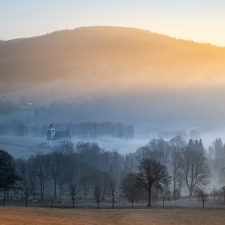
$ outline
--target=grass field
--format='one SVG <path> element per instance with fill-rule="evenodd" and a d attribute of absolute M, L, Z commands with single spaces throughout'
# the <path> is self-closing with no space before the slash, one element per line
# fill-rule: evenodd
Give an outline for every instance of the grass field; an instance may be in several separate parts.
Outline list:
<path fill-rule="evenodd" d="M 55 224 L 58 225 L 71 225 L 75 224 L 84 225 L 102 225 L 115 224 L 124 225 L 126 224 L 143 225 L 147 224 L 152 225 L 165 225 L 169 224 L 190 225 L 194 224 L 197 225 L 221 225 L 225 224 L 225 214 L 223 210 L 205 210 L 183 209 L 135 209 L 61 209 L 41 208 L 33 207 L 29 208 L 21 207 L 0 207 L 0 224 L 3 225 L 42 225 L 42 224 L 51 225 Z"/>
<path fill-rule="evenodd" d="M 17 158 L 23 157 L 24 158 L 28 158 L 28 157 L 37 153 L 47 153 L 50 151 L 47 149 L 43 149 L 37 146 L 40 144 L 46 142 L 46 138 L 34 137 L 24 137 L 14 136 L 4 135 L 0 135 L 0 149 L 6 150 L 8 152 L 14 157 Z"/>

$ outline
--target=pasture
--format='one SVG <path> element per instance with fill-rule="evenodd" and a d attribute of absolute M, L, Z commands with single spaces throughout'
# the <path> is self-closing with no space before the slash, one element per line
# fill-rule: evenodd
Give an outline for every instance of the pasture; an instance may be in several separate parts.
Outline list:
<path fill-rule="evenodd" d="M 128 225 L 140 225 L 144 224 L 155 225 L 175 224 L 184 225 L 202 225 L 200 224 L 209 225 L 220 225 L 225 224 L 225 215 L 223 210 L 211 210 L 189 209 L 158 209 L 154 208 L 136 209 L 66 209 L 46 208 L 32 207 L 28 208 L 22 207 L 0 207 L 0 224 L 5 225 L 26 225 L 30 224 L 35 225 L 59 225 L 63 224 L 72 225 L 106 225 L 111 224 Z"/>

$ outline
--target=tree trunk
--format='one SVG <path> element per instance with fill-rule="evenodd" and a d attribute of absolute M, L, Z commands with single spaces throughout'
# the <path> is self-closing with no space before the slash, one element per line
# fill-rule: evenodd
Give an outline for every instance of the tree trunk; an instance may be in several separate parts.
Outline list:
<path fill-rule="evenodd" d="M 54 181 L 54 199 L 56 200 L 57 199 L 56 188 L 56 181 Z"/>
<path fill-rule="evenodd" d="M 132 209 L 133 207 L 133 201 L 132 203 Z"/>
<path fill-rule="evenodd" d="M 114 197 L 112 200 L 112 210 L 114 207 Z"/>
<path fill-rule="evenodd" d="M 99 200 L 97 200 L 98 206 L 99 209 Z"/>
<path fill-rule="evenodd" d="M 26 208 L 27 206 L 27 201 L 28 199 L 26 197 Z"/>
<path fill-rule="evenodd" d="M 73 209 L 74 207 L 74 198 L 72 199 L 73 201 Z"/>
<path fill-rule="evenodd" d="M 163 197 L 163 209 L 164 207 L 164 195 Z"/>
<path fill-rule="evenodd" d="M 4 191 L 3 202 L 3 207 L 5 204 L 5 189 Z"/>
<path fill-rule="evenodd" d="M 193 190 L 191 188 L 189 191 L 189 196 L 192 197 L 192 196 L 193 192 L 192 194 Z"/>
<path fill-rule="evenodd" d="M 42 181 L 40 185 L 41 189 L 40 187 L 41 195 L 41 200 L 43 200 L 43 188 Z"/>
<path fill-rule="evenodd" d="M 174 200 L 176 200 L 176 182 L 175 175 L 173 181 L 174 179 Z"/>
<path fill-rule="evenodd" d="M 146 206 L 151 207 L 151 186 L 148 190 L 148 205 Z"/>
<path fill-rule="evenodd" d="M 205 201 L 203 199 L 203 211 L 204 209 L 204 205 Z"/>

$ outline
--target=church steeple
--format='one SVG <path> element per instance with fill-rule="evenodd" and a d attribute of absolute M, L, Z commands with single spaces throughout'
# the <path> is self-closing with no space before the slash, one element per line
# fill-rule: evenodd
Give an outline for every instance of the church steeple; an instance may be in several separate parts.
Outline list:
<path fill-rule="evenodd" d="M 53 139 L 53 138 L 55 134 L 55 129 L 52 123 L 48 126 L 47 131 L 47 139 L 49 140 Z"/>

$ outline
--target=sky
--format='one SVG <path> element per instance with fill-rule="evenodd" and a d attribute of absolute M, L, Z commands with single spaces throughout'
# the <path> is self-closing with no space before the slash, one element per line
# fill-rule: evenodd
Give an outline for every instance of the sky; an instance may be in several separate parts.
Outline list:
<path fill-rule="evenodd" d="M 214 45 L 225 46 L 225 0 L 131 0 L 115 0 L 111 1 L 105 0 L 30 0 L 0 0 L 0 40 L 8 40 L 12 39 L 36 36 L 52 32 L 58 30 L 72 29 L 83 26 L 112 26 L 131 27 L 145 29 L 161 34 L 165 34 L 179 39 L 192 40 L 198 42 L 210 43 Z"/>

